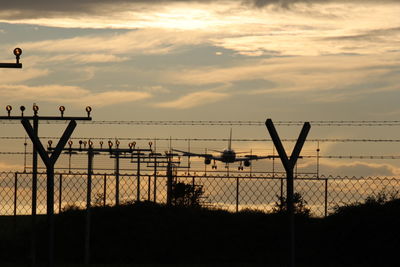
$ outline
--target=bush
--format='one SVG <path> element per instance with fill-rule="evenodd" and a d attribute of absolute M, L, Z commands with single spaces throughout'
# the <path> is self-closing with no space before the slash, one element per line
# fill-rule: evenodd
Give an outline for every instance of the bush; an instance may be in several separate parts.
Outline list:
<path fill-rule="evenodd" d="M 204 193 L 203 186 L 198 185 L 186 184 L 182 182 L 177 182 L 172 185 L 172 203 L 174 206 L 195 207 L 200 207 L 201 205 L 201 199 Z"/>
<path fill-rule="evenodd" d="M 306 207 L 307 203 L 304 199 L 300 193 L 296 192 L 293 196 L 294 213 L 299 215 L 303 215 L 304 216 L 309 217 L 311 212 L 310 208 Z M 286 197 L 277 195 L 278 201 L 276 202 L 274 207 L 272 211 L 274 213 L 278 213 L 278 214 L 282 213 L 286 213 L 287 209 L 287 201 Z"/>

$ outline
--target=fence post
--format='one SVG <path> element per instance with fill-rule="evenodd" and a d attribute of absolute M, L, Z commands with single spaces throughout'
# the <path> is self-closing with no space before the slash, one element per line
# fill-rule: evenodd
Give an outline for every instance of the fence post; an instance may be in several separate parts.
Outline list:
<path fill-rule="evenodd" d="M 280 178 L 280 199 L 281 203 L 280 203 L 283 208 L 284 201 L 283 203 L 283 193 L 284 183 L 283 185 L 284 178 Z"/>
<path fill-rule="evenodd" d="M 325 198 L 324 209 L 324 213 L 325 217 L 327 217 L 328 211 L 328 178 L 326 178 L 325 181 Z"/>
<path fill-rule="evenodd" d="M 18 182 L 18 174 L 19 173 L 15 172 L 14 181 L 14 209 L 13 213 L 15 217 L 17 214 L 17 198 Z"/>
<path fill-rule="evenodd" d="M 63 178 L 63 176 L 61 173 L 59 176 L 59 213 L 61 213 L 62 205 L 62 192 L 63 180 L 62 182 Z"/>
<path fill-rule="evenodd" d="M 156 170 L 154 174 L 153 190 L 153 200 L 155 204 L 158 201 L 156 200 L 157 194 L 157 175 Z"/>
<path fill-rule="evenodd" d="M 115 201 L 115 205 L 118 206 L 119 204 L 119 153 L 118 151 L 115 155 L 115 170 L 116 184 L 116 188 Z"/>
<path fill-rule="evenodd" d="M 88 265 L 90 261 L 90 224 L 91 224 L 90 220 L 91 198 L 92 180 L 93 158 L 93 150 L 91 145 L 89 145 L 88 156 L 88 167 L 87 184 L 87 188 L 86 209 L 86 214 L 85 235 L 85 251 L 84 262 L 87 266 Z"/>
<path fill-rule="evenodd" d="M 107 186 L 107 175 L 105 172 L 104 176 L 103 187 L 103 206 L 106 206 L 106 202 Z"/>
<path fill-rule="evenodd" d="M 151 191 L 150 193 L 151 189 L 151 177 L 152 176 L 148 175 L 148 201 L 152 200 L 151 199 Z"/>
<path fill-rule="evenodd" d="M 239 177 L 237 177 L 236 180 L 236 212 L 240 211 L 239 210 Z"/>

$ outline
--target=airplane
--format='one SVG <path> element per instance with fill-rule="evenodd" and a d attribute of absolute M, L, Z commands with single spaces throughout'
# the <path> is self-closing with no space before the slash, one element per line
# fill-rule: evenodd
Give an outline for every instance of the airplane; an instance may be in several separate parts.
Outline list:
<path fill-rule="evenodd" d="M 238 157 L 236 152 L 231 148 L 232 140 L 232 128 L 230 132 L 230 137 L 228 143 L 228 148 L 223 151 L 212 150 L 221 154 L 219 156 L 215 156 L 211 154 L 201 154 L 195 153 L 174 149 L 172 150 L 174 151 L 182 153 L 182 156 L 195 156 L 204 158 L 204 164 L 209 165 L 213 161 L 212 169 L 218 169 L 214 161 L 220 161 L 227 164 L 236 162 L 240 162 L 239 170 L 243 170 L 242 162 L 245 167 L 251 166 L 251 160 L 268 159 L 275 158 L 279 157 L 270 155 L 266 156 L 260 156 L 249 154 L 251 155 L 246 155 L 242 157 Z"/>

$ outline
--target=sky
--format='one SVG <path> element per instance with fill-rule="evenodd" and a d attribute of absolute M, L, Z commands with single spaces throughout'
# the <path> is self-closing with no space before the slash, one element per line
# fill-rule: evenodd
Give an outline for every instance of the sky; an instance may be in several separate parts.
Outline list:
<path fill-rule="evenodd" d="M 6 1 L 0 0 L 0 62 L 14 61 L 12 51 L 16 46 L 23 49 L 21 60 L 24 69 L 0 69 L 1 106 L 12 105 L 16 110 L 21 104 L 30 108 L 34 102 L 39 105 L 41 114 L 51 115 L 58 112 L 58 106 L 64 105 L 68 115 L 85 115 L 84 107 L 93 106 L 93 120 L 240 120 L 263 121 L 268 118 L 279 121 L 354 120 L 398 120 L 400 109 L 398 102 L 400 96 L 400 1 L 336 0 L 207 0 L 200 1 L 140 0 Z M 200 138 L 205 137 L 228 138 L 229 127 L 145 127 L 91 126 L 83 125 L 76 136 L 118 137 L 135 136 Z M 393 161 L 344 161 L 325 160 L 323 166 L 328 173 L 371 175 L 400 175 L 400 165 Z M 318 127 L 312 127 L 309 138 L 366 138 L 397 139 L 398 127 Z M 340 154 L 392 155 L 397 153 L 396 143 L 323 143 L 320 152 L 331 155 Z M 269 138 L 265 127 L 236 127 L 233 131 L 236 138 Z M 271 142 L 262 147 L 260 143 L 235 144 L 240 148 L 271 153 Z M 2 125 L 2 136 L 25 136 L 21 127 Z M 283 137 L 297 138 L 301 126 L 282 128 Z M 197 144 L 199 151 L 210 145 L 222 149 L 227 143 L 215 144 Z M 316 143 L 306 144 L 305 152 L 315 153 Z M 51 136 L 55 130 L 48 126 L 43 133 Z M 1 166 L 12 164 L 4 159 Z M 315 163 L 305 162 L 307 166 Z"/>

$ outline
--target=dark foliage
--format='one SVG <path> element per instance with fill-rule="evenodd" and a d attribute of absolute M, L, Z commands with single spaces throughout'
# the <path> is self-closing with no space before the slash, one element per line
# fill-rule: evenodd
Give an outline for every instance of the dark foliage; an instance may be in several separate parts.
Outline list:
<path fill-rule="evenodd" d="M 172 185 L 172 204 L 176 206 L 193 207 L 200 207 L 203 194 L 204 194 L 203 186 L 199 185 L 188 184 L 181 182 L 177 182 Z"/>
<path fill-rule="evenodd" d="M 297 192 L 293 194 L 293 199 L 294 213 L 300 215 L 304 216 L 309 217 L 310 215 L 311 210 L 307 207 L 307 203 L 304 199 L 301 194 Z M 273 212 L 276 213 L 285 213 L 287 210 L 287 200 L 285 196 L 277 196 L 278 200 L 279 201 L 275 202 L 275 207 L 273 208 Z"/>
<path fill-rule="evenodd" d="M 91 211 L 91 259 L 93 263 L 162 263 L 177 264 L 194 263 L 210 265 L 219 264 L 247 263 L 268 265 L 270 264 L 286 264 L 287 238 L 287 220 L 285 215 L 280 213 L 268 214 L 259 211 L 247 210 L 237 213 L 232 213 L 220 210 L 212 210 L 199 207 L 193 208 L 181 206 L 169 207 L 149 202 L 140 202 L 116 207 L 94 207 Z M 360 266 L 397 266 L 397 251 L 400 246 L 400 200 L 387 200 L 383 201 L 370 201 L 338 210 L 335 214 L 323 219 L 318 219 L 296 214 L 296 254 L 297 262 L 306 266 L 345 266 L 349 264 L 360 264 Z M 56 216 L 56 262 L 83 262 L 84 240 L 86 211 L 72 208 Z M 3 261 L 15 260 L 29 263 L 30 217 L 20 217 L 16 234 L 1 231 L 1 240 L 7 240 L 7 244 L 1 243 L 1 254 Z M 46 224 L 43 216 L 38 223 L 38 260 L 44 262 L 46 247 Z M 5 220 L 1 217 L 0 226 L 10 225 L 12 218 Z"/>

